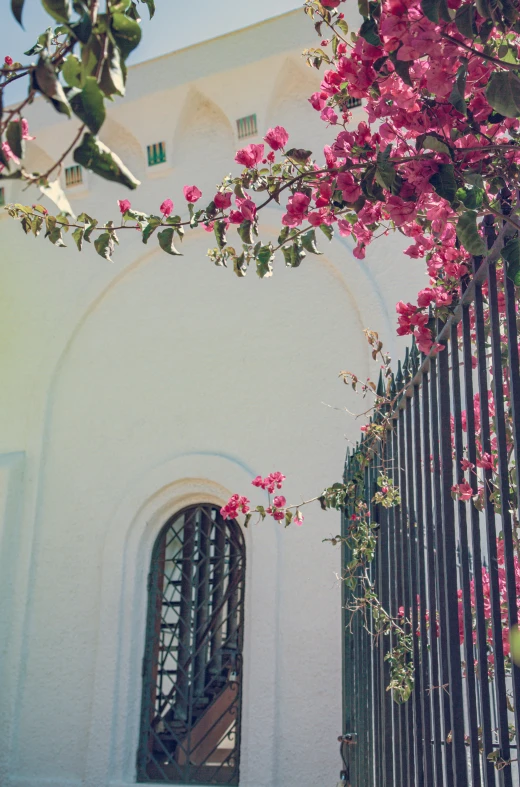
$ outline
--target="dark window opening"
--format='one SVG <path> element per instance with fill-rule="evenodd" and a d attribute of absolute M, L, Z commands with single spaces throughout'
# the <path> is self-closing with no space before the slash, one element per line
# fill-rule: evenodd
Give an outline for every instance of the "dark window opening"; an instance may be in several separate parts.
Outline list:
<path fill-rule="evenodd" d="M 201 505 L 188 508 L 171 519 L 162 530 L 154 546 L 148 587 L 149 599 L 145 654 L 143 662 L 143 686 L 141 728 L 137 767 L 138 781 L 207 785 L 221 784 L 238 785 L 239 775 L 243 629 L 245 570 L 245 544 L 241 530 L 235 521 L 224 521 L 213 505 Z"/>

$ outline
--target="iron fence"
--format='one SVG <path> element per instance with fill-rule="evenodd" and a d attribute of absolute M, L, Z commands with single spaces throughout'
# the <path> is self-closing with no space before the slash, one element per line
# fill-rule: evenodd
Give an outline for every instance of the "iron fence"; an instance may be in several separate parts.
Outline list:
<path fill-rule="evenodd" d="M 517 623 L 520 574 L 518 559 L 519 517 L 516 472 L 520 442 L 520 388 L 518 334 L 518 297 L 513 283 L 491 259 L 476 258 L 472 280 L 465 283 L 459 304 L 446 322 L 437 324 L 437 341 L 444 349 L 425 358 L 413 344 L 396 376 L 388 379 L 387 406 L 373 419 L 385 428 L 377 440 L 370 428 L 354 451 L 347 454 L 344 482 L 353 484 L 364 500 L 377 538 L 374 557 L 368 568 L 369 583 L 394 624 L 382 634 L 373 606 L 354 612 L 366 590 L 360 576 L 343 583 L 344 660 L 343 779 L 354 787 L 470 787 L 511 787 L 520 783 L 517 751 L 520 716 L 520 669 L 511 662 L 508 631 Z M 352 502 L 343 511 L 343 564 L 346 570 L 352 559 L 351 537 L 357 510 Z M 400 504 L 386 508 L 373 500 L 382 473 L 399 489 Z M 413 676 L 413 687 L 407 702 L 391 685 L 396 652 L 406 673 Z"/>

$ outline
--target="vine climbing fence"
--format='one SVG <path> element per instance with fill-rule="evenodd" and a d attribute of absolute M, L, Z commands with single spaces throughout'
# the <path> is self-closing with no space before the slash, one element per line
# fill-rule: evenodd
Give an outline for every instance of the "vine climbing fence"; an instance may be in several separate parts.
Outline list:
<path fill-rule="evenodd" d="M 344 729 L 341 741 L 344 763 L 343 780 L 355 787 L 470 787 L 519 786 L 518 731 L 520 724 L 520 670 L 512 661 L 509 632 L 516 626 L 520 593 L 520 566 L 518 560 L 519 515 L 516 472 L 520 442 L 520 403 L 518 294 L 512 281 L 489 259 L 474 259 L 474 277 L 464 285 L 460 303 L 446 321 L 438 323 L 437 342 L 443 349 L 426 358 L 413 346 L 396 376 L 379 381 L 379 406 L 358 447 L 347 455 L 344 480 L 351 490 L 343 516 Z"/>

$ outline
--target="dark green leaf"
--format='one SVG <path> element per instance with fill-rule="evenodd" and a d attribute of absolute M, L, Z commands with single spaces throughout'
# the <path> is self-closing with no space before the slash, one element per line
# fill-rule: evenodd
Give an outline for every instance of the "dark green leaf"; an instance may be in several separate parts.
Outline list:
<path fill-rule="evenodd" d="M 22 15 L 24 3 L 24 0 L 11 0 L 11 6 L 12 12 L 15 18 L 22 27 L 23 27 L 22 19 Z"/>
<path fill-rule="evenodd" d="M 70 27 L 76 37 L 81 43 L 86 44 L 89 40 L 92 33 L 92 22 L 88 10 L 83 5 L 84 12 L 79 20 L 71 25 Z"/>
<path fill-rule="evenodd" d="M 377 166 L 375 174 L 375 177 L 378 183 L 384 188 L 391 190 L 396 178 L 396 173 L 394 165 L 391 163 L 390 158 L 391 146 L 389 145 L 385 151 L 378 152 L 376 162 Z"/>
<path fill-rule="evenodd" d="M 274 256 L 271 244 L 269 244 L 261 247 L 256 255 L 257 269 L 257 273 L 260 278 L 264 278 L 272 276 L 272 263 Z"/>
<path fill-rule="evenodd" d="M 43 216 L 37 216 L 32 219 L 31 225 L 31 229 L 35 237 L 37 237 L 41 231 L 44 219 Z"/>
<path fill-rule="evenodd" d="M 378 33 L 378 27 L 376 22 L 371 18 L 365 19 L 359 31 L 359 35 L 363 38 L 370 44 L 377 47 L 381 45 L 381 40 Z"/>
<path fill-rule="evenodd" d="M 316 237 L 315 230 L 313 229 L 305 233 L 301 237 L 301 241 L 304 249 L 311 253 L 319 255 L 323 253 L 318 250 L 316 243 Z"/>
<path fill-rule="evenodd" d="M 77 246 L 79 252 L 82 250 L 84 233 L 84 229 L 82 228 L 77 228 L 72 234 L 72 236 Z"/>
<path fill-rule="evenodd" d="M 105 121 L 106 113 L 104 102 L 104 97 L 99 87 L 95 77 L 87 77 L 82 90 L 70 99 L 71 107 L 78 118 L 85 123 L 93 134 L 97 134 Z"/>
<path fill-rule="evenodd" d="M 122 58 L 126 59 L 131 52 L 137 47 L 141 39 L 142 31 L 140 25 L 134 20 L 122 13 L 115 12 L 112 17 L 111 22 L 112 32 L 115 42 L 121 53 Z"/>
<path fill-rule="evenodd" d="M 520 81 L 512 72 L 506 71 L 495 72 L 491 75 L 486 91 L 486 98 L 489 104 L 498 112 L 506 117 L 516 117 L 520 115 Z"/>
<path fill-rule="evenodd" d="M 148 240 L 162 222 L 162 217 L 150 216 L 148 223 L 145 226 L 142 233 L 142 240 L 145 245 Z M 129 212 L 127 212 L 124 217 L 125 219 Z"/>
<path fill-rule="evenodd" d="M 167 228 L 162 231 L 158 233 L 158 238 L 161 249 L 166 252 L 172 255 L 177 256 L 182 256 L 181 252 L 177 250 L 174 244 L 175 231 L 174 228 Z"/>
<path fill-rule="evenodd" d="M 108 232 L 103 232 L 99 237 L 94 240 L 94 246 L 98 254 L 103 258 L 111 262 L 112 262 L 111 256 L 115 248 L 115 242 L 114 233 Z"/>
<path fill-rule="evenodd" d="M 49 59 L 41 55 L 34 73 L 34 78 L 35 86 L 53 105 L 57 112 L 71 116 L 71 109 L 68 101 L 62 86 Z"/>
<path fill-rule="evenodd" d="M 463 188 L 458 189 L 456 193 L 457 199 L 461 201 L 468 209 L 472 210 L 480 208 L 482 204 L 485 192 L 482 188 L 475 187 L 471 189 Z"/>
<path fill-rule="evenodd" d="M 6 138 L 10 148 L 14 155 L 21 159 L 24 157 L 25 149 L 25 143 L 22 138 L 22 125 L 20 121 L 12 121 L 7 125 Z"/>
<path fill-rule="evenodd" d="M 438 194 L 449 202 L 452 203 L 455 198 L 457 188 L 454 173 L 454 168 L 452 164 L 439 164 L 439 171 L 432 176 L 429 181 L 430 183 Z"/>
<path fill-rule="evenodd" d="M 10 168 L 10 159 L 8 159 L 4 151 L 3 150 L 1 144 L 0 146 L 0 164 L 1 164 L 9 170 Z"/>
<path fill-rule="evenodd" d="M 507 277 L 513 281 L 515 285 L 520 286 L 520 241 L 517 237 L 509 240 L 502 250 L 502 256 L 507 262 Z"/>
<path fill-rule="evenodd" d="M 484 241 L 478 232 L 477 225 L 477 213 L 473 211 L 466 211 L 459 218 L 456 230 L 457 236 L 468 253 L 477 256 L 485 255 L 487 251 Z"/>
<path fill-rule="evenodd" d="M 473 4 L 466 4 L 458 7 L 455 17 L 455 23 L 460 33 L 467 38 L 472 39 L 475 35 L 477 31 L 475 21 L 475 9 Z"/>
<path fill-rule="evenodd" d="M 252 222 L 248 221 L 243 221 L 240 225 L 237 230 L 239 236 L 243 242 L 248 245 L 252 245 L 253 243 Z"/>
<path fill-rule="evenodd" d="M 465 60 L 457 71 L 456 77 L 450 96 L 448 100 L 454 107 L 458 111 L 465 116 L 467 116 L 467 107 L 465 99 L 465 93 L 468 61 Z"/>
<path fill-rule="evenodd" d="M 358 8 L 360 15 L 366 18 L 369 16 L 369 7 L 368 0 L 358 0 Z"/>
<path fill-rule="evenodd" d="M 312 151 L 301 149 L 291 148 L 286 154 L 287 157 L 296 163 L 301 164 L 307 163 L 312 154 Z"/>
<path fill-rule="evenodd" d="M 64 78 L 68 85 L 72 87 L 81 87 L 81 64 L 78 58 L 71 53 L 66 59 L 63 65 L 62 72 Z"/>
<path fill-rule="evenodd" d="M 395 70 L 398 75 L 407 85 L 412 86 L 412 81 L 409 72 L 410 65 L 412 65 L 412 61 L 402 61 L 396 58 L 392 60 Z"/>
<path fill-rule="evenodd" d="M 130 172 L 117 155 L 90 133 L 86 133 L 81 144 L 74 152 L 74 161 L 92 171 L 107 180 L 116 182 L 126 186 L 131 189 L 135 189 L 140 183 Z"/>
<path fill-rule="evenodd" d="M 59 22 L 67 23 L 70 19 L 72 11 L 72 5 L 71 0 L 42 0 L 42 4 L 46 11 L 55 19 Z"/>
<path fill-rule="evenodd" d="M 247 274 L 247 264 L 245 258 L 245 254 L 243 253 L 237 257 L 233 257 L 233 265 L 234 271 L 238 277 L 243 277 Z"/>
<path fill-rule="evenodd" d="M 227 243 L 226 234 L 226 222 L 223 220 L 219 220 L 214 222 L 213 228 L 219 249 L 221 249 L 225 247 Z"/>
<path fill-rule="evenodd" d="M 425 16 L 431 21 L 435 23 L 439 23 L 439 12 L 440 0 L 421 0 L 421 8 Z"/>

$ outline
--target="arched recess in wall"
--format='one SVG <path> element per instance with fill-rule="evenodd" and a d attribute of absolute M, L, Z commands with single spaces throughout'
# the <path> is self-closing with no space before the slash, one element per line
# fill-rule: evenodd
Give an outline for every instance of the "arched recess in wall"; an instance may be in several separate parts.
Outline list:
<path fill-rule="evenodd" d="M 26 146 L 26 154 L 23 161 L 24 169 L 29 172 L 34 172 L 43 173 L 49 170 L 56 161 L 42 148 L 32 140 Z M 6 202 L 13 201 L 18 201 L 24 204 L 36 201 L 40 198 L 40 190 L 36 187 L 31 187 L 31 189 L 26 191 L 26 183 L 14 180 L 11 181 L 7 180 L 1 184 L 5 188 L 6 196 Z"/>
<path fill-rule="evenodd" d="M 290 134 L 295 136 L 295 141 L 303 136 L 303 130 L 309 122 L 318 123 L 316 113 L 307 100 L 313 92 L 319 89 L 320 79 L 319 73 L 310 69 L 302 59 L 298 60 L 293 57 L 287 57 L 284 62 L 275 83 L 266 114 L 267 122 L 267 127 L 278 125 L 284 126 Z"/>
<path fill-rule="evenodd" d="M 188 93 L 176 127 L 173 146 L 173 166 L 183 168 L 192 166 L 198 162 L 199 168 L 202 161 L 211 163 L 213 169 L 222 162 L 222 177 L 228 172 L 233 160 L 235 152 L 235 146 L 233 128 L 228 118 L 223 111 L 215 102 L 194 87 Z M 191 180 L 196 180 L 194 174 Z"/>

